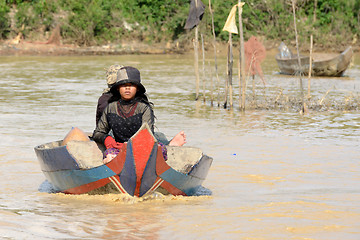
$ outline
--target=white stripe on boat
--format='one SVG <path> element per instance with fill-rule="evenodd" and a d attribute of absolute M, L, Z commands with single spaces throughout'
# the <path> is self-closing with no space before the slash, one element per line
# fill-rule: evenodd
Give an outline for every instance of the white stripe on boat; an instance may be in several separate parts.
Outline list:
<path fill-rule="evenodd" d="M 109 176 L 110 181 L 114 184 L 119 191 L 123 193 L 127 193 L 124 188 L 123 188 L 121 184 L 115 176 L 111 176 L 110 178 Z"/>

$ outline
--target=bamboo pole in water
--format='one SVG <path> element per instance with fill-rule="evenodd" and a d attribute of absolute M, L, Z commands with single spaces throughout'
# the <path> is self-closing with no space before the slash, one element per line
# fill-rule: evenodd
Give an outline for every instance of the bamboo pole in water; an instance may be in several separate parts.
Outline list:
<path fill-rule="evenodd" d="M 213 12 L 211 6 L 211 0 L 209 0 L 209 11 L 211 15 L 212 23 L 212 28 L 213 40 L 214 56 L 215 64 L 214 62 L 215 67 L 215 71 L 217 82 L 217 96 L 218 108 L 220 105 L 220 82 L 218 72 L 216 48 L 216 37 L 214 27 L 214 19 Z"/>
<path fill-rule="evenodd" d="M 227 78 L 229 77 L 225 78 L 225 87 L 224 102 L 223 107 L 226 108 L 227 108 L 228 96 L 229 82 L 229 78 Z M 227 77 L 229 74 L 229 62 L 230 56 L 229 58 L 230 54 L 230 44 L 231 34 L 229 31 L 228 51 L 227 58 Z"/>
<path fill-rule="evenodd" d="M 246 94 L 245 96 L 246 91 L 245 68 L 245 62 L 244 43 L 243 31 L 242 18 L 242 11 L 241 0 L 239 0 L 238 3 L 239 26 L 240 38 L 239 36 L 240 46 L 240 67 L 239 72 L 240 70 L 239 87 L 240 92 L 239 96 L 239 100 L 240 110 L 245 111 L 245 106 Z"/>
<path fill-rule="evenodd" d="M 335 88 L 335 86 L 332 86 L 331 88 L 327 90 L 327 91 L 319 101 L 318 104 L 321 105 L 322 105 L 322 104 L 324 101 L 326 97 L 329 93 L 331 90 Z"/>
<path fill-rule="evenodd" d="M 196 80 L 196 95 L 195 100 L 198 100 L 199 96 L 199 83 L 200 85 L 199 74 L 198 57 L 198 26 L 196 26 L 195 29 L 195 38 L 193 43 L 194 45 L 194 64 Z M 196 8 L 198 3 L 197 0 L 195 2 L 196 6 Z"/>
<path fill-rule="evenodd" d="M 206 75 L 205 72 L 205 56 L 204 43 L 203 34 L 201 34 L 202 50 L 202 57 L 203 73 L 202 81 L 203 89 L 203 99 L 204 103 L 206 101 L 205 84 Z"/>
<path fill-rule="evenodd" d="M 211 68 L 210 61 L 208 61 L 208 66 L 210 73 L 209 71 L 210 77 L 211 88 L 210 91 L 210 101 L 212 107 L 213 105 L 214 98 L 213 94 L 214 90 L 214 86 L 212 72 Z"/>
<path fill-rule="evenodd" d="M 311 33 L 310 40 L 310 54 L 309 65 L 308 82 L 308 93 L 307 97 L 309 100 L 310 96 L 311 80 L 312 64 L 312 59 L 313 43 L 313 36 Z"/>
<path fill-rule="evenodd" d="M 312 60 L 313 42 L 313 34 L 311 34 L 310 39 L 310 57 L 309 68 L 308 89 L 308 93 L 307 98 L 310 99 L 311 85 L 311 78 L 312 64 Z M 317 4 L 317 0 L 315 0 L 314 4 L 314 8 L 313 23 L 314 24 L 316 20 L 316 12 Z"/>
<path fill-rule="evenodd" d="M 228 75 L 229 91 L 229 95 L 230 107 L 232 110 L 233 106 L 233 91 L 232 80 L 233 62 L 233 52 L 232 39 L 232 35 L 233 34 L 229 33 L 229 47 L 228 64 Z"/>
<path fill-rule="evenodd" d="M 195 39 L 193 43 L 194 45 L 194 65 L 196 80 L 196 95 L 195 100 L 198 100 L 199 96 L 199 74 L 198 57 L 198 28 L 196 25 L 195 30 Z"/>
<path fill-rule="evenodd" d="M 304 113 L 305 109 L 305 105 L 303 91 L 303 86 L 301 74 L 301 63 L 299 51 L 298 36 L 297 31 L 296 20 L 295 5 L 295 1 L 297 0 L 292 0 L 292 7 L 293 11 L 294 25 L 295 32 L 296 44 L 297 53 L 298 63 L 300 71 L 299 78 L 300 91 L 302 104 L 302 108 L 301 112 Z"/>
<path fill-rule="evenodd" d="M 246 79 L 249 79 L 251 74 L 251 69 L 255 59 L 255 54 L 254 52 L 251 58 L 249 66 L 248 73 L 246 77 Z M 256 96 L 255 91 L 255 75 L 252 75 L 252 83 L 253 99 L 254 103 L 255 101 L 255 96 L 256 98 L 255 94 Z"/>

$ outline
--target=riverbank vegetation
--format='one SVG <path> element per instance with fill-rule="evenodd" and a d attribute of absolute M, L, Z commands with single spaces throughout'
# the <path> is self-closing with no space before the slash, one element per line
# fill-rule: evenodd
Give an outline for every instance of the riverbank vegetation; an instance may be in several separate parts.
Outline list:
<path fill-rule="evenodd" d="M 189 12 L 190 0 L 65 0 L 61 1 L 53 0 L 37 0 L 33 1 L 21 0 L 0 0 L 0 39 L 5 40 L 12 39 L 19 35 L 27 41 L 46 41 L 56 27 L 60 25 L 60 36 L 63 44 L 75 44 L 79 46 L 98 46 L 106 44 L 120 44 L 132 40 L 149 44 L 168 43 L 179 45 L 184 48 L 193 46 L 189 42 L 193 37 L 192 31 L 185 30 L 184 26 Z M 315 48 L 328 48 L 337 49 L 341 46 L 351 45 L 359 45 L 360 29 L 360 0 L 297 0 L 297 26 L 300 38 L 300 42 L 307 46 L 309 41 L 309 36 L 313 34 Z M 254 35 L 260 37 L 266 46 L 284 41 L 291 45 L 295 44 L 294 29 L 291 0 L 252 0 L 246 2 L 243 8 L 243 23 L 245 40 Z M 221 31 L 231 8 L 237 1 L 225 1 L 211 0 L 214 14 L 215 33 L 219 42 L 227 42 L 228 33 Z M 206 12 L 199 26 L 200 32 L 204 34 L 205 38 L 211 41 L 211 16 L 209 12 L 208 1 L 202 0 L 206 7 Z M 235 45 L 237 36 L 233 36 Z"/>

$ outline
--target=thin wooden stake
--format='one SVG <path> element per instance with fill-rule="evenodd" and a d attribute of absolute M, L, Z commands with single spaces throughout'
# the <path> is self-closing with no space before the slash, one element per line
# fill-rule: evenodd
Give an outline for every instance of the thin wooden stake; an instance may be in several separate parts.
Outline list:
<path fill-rule="evenodd" d="M 210 102 L 211 106 L 213 106 L 214 98 L 213 91 L 214 93 L 214 86 L 212 72 L 211 68 L 210 61 L 208 61 L 208 66 L 210 73 L 209 72 L 210 76 L 211 87 L 210 92 Z"/>
<path fill-rule="evenodd" d="M 233 89 L 232 82 L 233 64 L 233 52 L 232 47 L 233 49 L 232 42 L 232 35 L 233 34 L 229 33 L 229 44 L 228 67 L 228 75 L 229 91 L 229 95 L 230 107 L 232 110 L 233 106 Z"/>
<path fill-rule="evenodd" d="M 311 85 L 311 80 L 312 64 L 312 60 L 313 42 L 313 34 L 311 34 L 310 39 L 310 56 L 309 67 L 308 84 L 308 94 L 307 98 L 310 99 Z M 317 0 L 315 0 L 314 5 L 314 9 L 313 22 L 312 26 L 315 23 L 316 19 L 316 12 L 317 4 Z M 314 31 L 314 28 L 313 29 Z"/>
<path fill-rule="evenodd" d="M 204 43 L 203 34 L 201 34 L 202 50 L 202 56 L 203 72 L 202 84 L 203 86 L 203 100 L 205 103 L 206 99 L 205 86 L 206 73 L 205 75 L 205 56 Z"/>
<path fill-rule="evenodd" d="M 198 56 L 198 26 L 195 27 L 195 32 L 194 49 L 194 64 L 196 80 L 196 95 L 195 100 L 198 100 L 199 96 L 199 87 L 200 83 L 199 76 Z M 198 3 L 197 0 L 195 2 L 196 6 L 196 8 Z"/>
<path fill-rule="evenodd" d="M 229 77 L 225 78 L 225 90 L 224 103 L 223 107 L 226 108 L 227 108 L 228 96 L 229 82 L 229 78 L 227 78 Z M 232 37 L 231 38 L 231 33 L 229 33 L 228 49 L 227 62 L 227 76 L 229 75 L 229 71 L 230 67 L 229 68 L 230 50 L 230 40 Z"/>
<path fill-rule="evenodd" d="M 302 111 L 304 111 L 305 107 L 304 97 L 303 90 L 303 86 L 302 79 L 301 74 L 302 76 L 301 69 L 301 63 L 299 51 L 298 37 L 296 23 L 295 5 L 295 1 L 297 0 L 292 0 L 292 7 L 293 11 L 294 25 L 296 41 L 297 54 L 298 62 L 299 67 L 300 71 L 299 79 L 300 91 L 302 103 Z"/>
<path fill-rule="evenodd" d="M 331 88 L 327 90 L 327 91 L 323 96 L 321 99 L 322 100 L 319 100 L 318 104 L 321 105 L 322 105 L 322 104 L 326 97 L 329 93 L 334 87 L 333 85 Z"/>
<path fill-rule="evenodd" d="M 246 77 L 246 79 L 249 79 L 250 78 L 251 70 L 253 64 L 255 59 L 255 52 L 254 52 L 251 58 L 250 65 L 249 63 L 248 73 Z M 255 75 L 252 75 L 252 83 L 253 99 L 255 103 L 256 94 L 255 93 Z"/>
<path fill-rule="evenodd" d="M 212 25 L 213 43 L 214 52 L 215 64 L 215 71 L 217 82 L 217 96 L 218 108 L 220 105 L 220 82 L 218 72 L 217 60 L 216 47 L 216 39 L 214 23 L 214 19 L 213 12 L 211 6 L 211 0 L 209 0 L 209 9 L 211 16 L 212 21 Z"/>
<path fill-rule="evenodd" d="M 246 89 L 245 70 L 245 60 L 244 41 L 243 32 L 242 17 L 242 13 L 241 0 L 238 1 L 239 4 L 238 6 L 239 24 L 239 29 L 240 35 L 239 39 L 240 43 L 240 68 L 242 69 L 239 69 L 240 73 L 239 84 L 240 88 L 239 99 L 240 110 L 245 111 Z"/>
<path fill-rule="evenodd" d="M 308 93 L 307 98 L 310 99 L 310 95 L 311 81 L 312 64 L 312 59 L 313 43 L 313 36 L 311 33 L 310 40 L 310 54 L 309 65 L 308 82 Z"/>

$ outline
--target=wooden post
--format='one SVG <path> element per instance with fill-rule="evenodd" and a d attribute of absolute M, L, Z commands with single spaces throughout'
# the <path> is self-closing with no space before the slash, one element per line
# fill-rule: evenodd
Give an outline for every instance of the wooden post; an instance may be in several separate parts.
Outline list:
<path fill-rule="evenodd" d="M 256 98 L 255 83 L 255 75 L 252 75 L 252 84 L 253 98 L 254 104 L 256 102 Z"/>
<path fill-rule="evenodd" d="M 210 94 L 210 100 L 211 106 L 213 106 L 214 98 L 213 94 L 214 90 L 214 86 L 212 72 L 211 68 L 210 61 L 208 61 L 208 66 L 210 73 L 209 72 L 210 76 L 211 87 Z"/>
<path fill-rule="evenodd" d="M 198 57 L 198 26 L 196 26 L 195 28 L 195 32 L 194 49 L 194 64 L 196 80 L 196 95 L 195 100 L 198 100 L 199 96 L 199 82 L 200 82 L 199 78 L 199 74 Z M 196 6 L 196 8 L 198 3 L 197 0 L 195 2 Z"/>
<path fill-rule="evenodd" d="M 240 34 L 239 38 L 240 44 L 240 73 L 239 84 L 240 88 L 239 99 L 240 110 L 245 111 L 245 107 L 246 95 L 245 96 L 246 91 L 245 68 L 245 61 L 244 42 L 243 32 L 242 17 L 242 11 L 241 0 L 238 1 L 239 26 L 239 30 Z"/>
<path fill-rule="evenodd" d="M 232 80 L 233 62 L 233 52 L 232 47 L 233 49 L 232 42 L 232 35 L 233 34 L 229 33 L 229 47 L 228 64 L 228 75 L 229 91 L 229 95 L 230 107 L 232 110 L 233 106 L 233 91 Z"/>
<path fill-rule="evenodd" d="M 308 83 L 308 93 L 307 98 L 310 99 L 311 85 L 311 78 L 312 64 L 312 60 L 313 42 L 313 34 L 311 34 L 310 39 L 310 57 L 309 66 Z M 315 0 L 314 5 L 314 9 L 313 22 L 312 27 L 315 22 L 316 18 L 317 0 Z M 312 29 L 314 29 L 313 26 Z"/>
<path fill-rule="evenodd" d="M 202 84 L 203 86 L 203 100 L 205 103 L 206 99 L 205 86 L 206 73 L 205 75 L 205 56 L 204 43 L 203 34 L 201 34 L 202 48 L 202 56 L 203 72 Z"/>
<path fill-rule="evenodd" d="M 297 0 L 292 0 L 292 7 L 293 11 L 294 25 L 296 41 L 296 45 L 297 53 L 298 63 L 300 71 L 299 79 L 300 91 L 302 103 L 302 113 L 304 113 L 305 105 L 303 93 L 303 86 L 301 74 L 301 63 L 299 51 L 298 37 L 296 23 L 295 5 L 295 1 Z"/>
<path fill-rule="evenodd" d="M 250 79 L 250 75 L 253 73 L 251 71 L 253 63 L 254 63 L 255 57 L 255 51 L 252 55 L 249 66 L 248 73 L 246 77 L 246 79 Z M 256 96 L 255 91 L 255 75 L 252 75 L 252 83 L 253 99 L 255 103 L 255 96 L 256 98 L 255 94 Z"/>
<path fill-rule="evenodd" d="M 223 107 L 226 108 L 227 108 L 228 93 L 229 83 L 229 78 L 227 78 L 229 77 L 225 78 L 225 90 L 224 103 Z M 229 71 L 230 67 L 229 68 L 230 50 L 230 44 L 231 34 L 229 31 L 228 51 L 227 60 L 227 76 L 229 75 Z"/>
<path fill-rule="evenodd" d="M 311 81 L 312 64 L 312 59 L 313 43 L 313 36 L 311 33 L 310 40 L 310 54 L 309 65 L 308 82 L 308 93 L 307 98 L 310 99 L 310 95 Z"/>
<path fill-rule="evenodd" d="M 215 67 L 215 72 L 217 80 L 217 96 L 218 108 L 220 105 L 220 82 L 218 72 L 216 48 L 216 37 L 214 27 L 214 19 L 213 12 L 211 6 L 211 0 L 209 0 L 209 11 L 211 15 L 212 22 L 212 26 L 213 42 L 214 53 Z"/>

